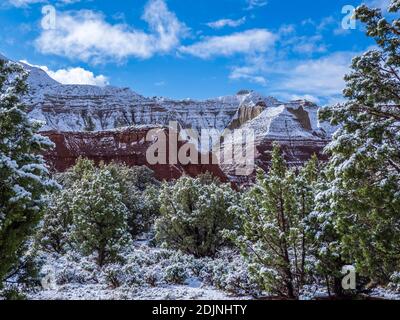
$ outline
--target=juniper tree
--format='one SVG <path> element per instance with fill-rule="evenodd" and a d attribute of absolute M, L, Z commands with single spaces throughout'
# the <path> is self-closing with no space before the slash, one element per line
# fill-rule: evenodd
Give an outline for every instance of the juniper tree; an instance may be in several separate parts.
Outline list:
<path fill-rule="evenodd" d="M 71 240 L 71 232 L 73 224 L 73 215 L 71 205 L 74 194 L 70 188 L 66 188 L 61 191 L 56 192 L 49 196 L 49 202 L 45 208 L 44 211 L 41 225 L 36 236 L 36 241 L 44 251 L 55 252 L 61 254 L 65 253 L 70 248 Z"/>
<path fill-rule="evenodd" d="M 128 213 L 127 218 L 128 229 L 132 237 L 136 237 L 141 233 L 149 230 L 159 212 L 158 191 L 159 183 L 155 180 L 153 172 L 149 169 L 145 167 L 131 167 L 121 164 L 113 163 L 106 165 L 102 162 L 97 168 L 93 161 L 83 158 L 79 158 L 75 165 L 65 173 L 57 175 L 60 182 L 63 186 L 63 190 L 54 194 L 50 197 L 50 203 L 44 213 L 43 221 L 37 239 L 42 248 L 46 250 L 61 253 L 71 245 L 70 232 L 74 225 L 74 219 L 71 204 L 77 195 L 76 187 L 81 184 L 82 180 L 88 179 L 92 179 L 101 172 L 105 171 L 109 172 L 115 184 L 118 188 L 115 191 L 119 193 Z"/>
<path fill-rule="evenodd" d="M 79 157 L 74 166 L 68 170 L 64 173 L 57 174 L 57 179 L 62 186 L 66 189 L 72 188 L 74 184 L 80 181 L 86 177 L 95 174 L 97 169 L 94 161 L 90 160 L 86 158 Z"/>
<path fill-rule="evenodd" d="M 296 177 L 296 200 L 298 208 L 298 218 L 300 223 L 297 229 L 300 247 L 302 255 L 301 254 L 300 270 L 302 270 L 300 278 L 300 283 L 305 285 L 309 265 L 307 265 L 307 259 L 310 254 L 311 245 L 314 239 L 310 239 L 309 234 L 310 227 L 309 222 L 310 217 L 315 209 L 315 199 L 318 183 L 321 179 L 320 166 L 317 156 L 314 154 L 308 162 L 300 169 L 299 173 Z"/>
<path fill-rule="evenodd" d="M 154 172 L 145 166 L 139 166 L 131 167 L 121 164 L 111 163 L 111 164 L 101 166 L 100 170 L 108 170 L 119 185 L 120 186 L 119 191 L 121 193 L 123 202 L 126 206 L 128 210 L 128 221 L 129 231 L 134 238 L 141 233 L 148 231 L 159 213 L 158 192 L 159 183 L 154 177 Z"/>
<path fill-rule="evenodd" d="M 53 146 L 49 140 L 37 134 L 40 124 L 29 120 L 25 106 L 21 101 L 22 96 L 27 93 L 26 79 L 27 75 L 20 65 L 0 59 L 0 287 L 4 280 L 18 264 L 19 257 L 23 252 L 22 248 L 28 238 L 32 233 L 41 216 L 41 210 L 45 203 L 45 193 L 56 187 L 55 182 L 50 179 L 48 170 L 41 154 Z"/>
<path fill-rule="evenodd" d="M 75 184 L 79 183 L 84 179 L 95 175 L 97 169 L 93 161 L 83 158 L 78 158 L 76 164 L 64 173 L 55 173 L 56 180 L 62 185 L 62 190 L 58 190 L 48 196 L 48 203 L 43 211 L 42 220 L 40 227 L 35 237 L 35 244 L 39 245 L 40 249 L 50 252 L 55 252 L 61 254 L 65 253 L 69 249 L 74 247 L 71 240 L 71 231 L 73 227 L 73 214 L 71 206 L 75 194 L 74 189 Z"/>
<path fill-rule="evenodd" d="M 120 186 L 114 179 L 108 170 L 99 170 L 95 175 L 86 177 L 74 185 L 71 206 L 73 217 L 73 238 L 83 253 L 88 255 L 95 254 L 99 266 L 116 261 L 124 247 L 130 240 L 127 224 L 128 209 L 123 202 L 122 196 L 119 190 Z"/>
<path fill-rule="evenodd" d="M 371 9 L 364 5 L 357 8 L 355 17 L 365 25 L 367 35 L 375 40 L 376 44 L 375 48 L 353 59 L 351 72 L 345 77 L 346 87 L 344 94 L 347 101 L 324 110 L 321 115 L 323 120 L 330 120 L 332 124 L 340 126 L 327 150 L 331 155 L 327 172 L 327 190 L 319 197 L 322 214 L 329 215 L 334 228 L 338 232 L 342 257 L 348 263 L 355 264 L 361 274 L 379 282 L 387 282 L 392 272 L 400 269 L 400 21 L 396 15 L 384 17 L 380 9 Z M 389 9 L 390 13 L 397 14 L 400 9 L 400 1 L 392 0 Z"/>
<path fill-rule="evenodd" d="M 331 180 L 327 178 L 327 174 L 324 169 L 320 174 L 317 182 L 315 186 L 315 204 L 314 211 L 306 218 L 307 233 L 310 243 L 310 254 L 314 257 L 315 261 L 312 267 L 312 272 L 316 279 L 322 280 L 326 284 L 329 295 L 343 296 L 344 292 L 341 284 L 343 275 L 341 273 L 341 269 L 346 264 L 341 254 L 342 244 L 340 240 L 340 236 L 336 227 L 336 217 L 330 206 L 332 197 L 329 181 Z"/>
<path fill-rule="evenodd" d="M 288 169 L 287 165 L 281 154 L 279 145 L 274 145 L 272 156 L 272 162 L 270 170 L 266 176 L 263 171 L 259 171 L 256 184 L 248 193 L 244 195 L 240 205 L 231 208 L 239 216 L 243 223 L 243 229 L 239 232 L 233 232 L 229 233 L 230 238 L 238 245 L 242 253 L 250 263 L 250 272 L 260 286 L 265 290 L 271 293 L 290 298 L 297 298 L 306 280 L 308 247 L 306 230 L 304 222 L 313 209 L 313 185 L 317 176 L 317 162 L 315 157 L 297 176 L 293 170 Z"/>
<path fill-rule="evenodd" d="M 160 218 L 156 220 L 156 240 L 170 248 L 181 250 L 197 257 L 210 256 L 214 256 L 218 248 L 225 242 L 221 232 L 225 229 L 231 229 L 234 225 L 234 221 L 232 215 L 227 211 L 235 199 L 235 193 L 229 185 L 218 185 L 214 183 L 205 185 L 198 179 L 183 177 L 173 185 L 164 184 L 160 193 Z"/>

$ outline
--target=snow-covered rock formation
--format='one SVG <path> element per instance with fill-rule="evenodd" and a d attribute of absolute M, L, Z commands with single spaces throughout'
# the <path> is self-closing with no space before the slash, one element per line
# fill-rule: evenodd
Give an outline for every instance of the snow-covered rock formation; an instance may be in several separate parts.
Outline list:
<path fill-rule="evenodd" d="M 63 85 L 52 79 L 42 69 L 21 63 L 29 72 L 29 94 L 24 98 L 31 118 L 45 122 L 42 132 L 100 132 L 124 127 L 149 125 L 168 126 L 172 120 L 178 122 L 181 129 L 216 129 L 222 134 L 225 129 L 254 129 L 256 140 L 255 148 L 259 167 L 265 167 L 269 160 L 267 156 L 273 142 L 277 141 L 286 147 L 288 160 L 294 163 L 305 161 L 314 152 L 323 157 L 322 150 L 335 130 L 328 124 L 318 122 L 318 106 L 310 102 L 302 100 L 287 102 L 280 101 L 272 97 L 268 97 L 253 91 L 243 90 L 234 95 L 200 101 L 191 99 L 177 100 L 157 97 L 147 98 L 127 88 L 101 87 L 86 85 Z M 223 170 L 229 174 L 236 168 L 229 166 Z"/>
<path fill-rule="evenodd" d="M 235 129 L 243 127 L 255 129 L 260 135 L 266 134 L 271 137 L 294 136 L 302 137 L 318 136 L 325 135 L 318 121 L 318 107 L 314 104 L 304 101 L 281 102 L 274 98 L 264 96 L 256 92 L 243 90 L 234 95 L 215 98 L 202 101 L 192 100 L 176 100 L 165 98 L 150 98 L 144 97 L 128 88 L 104 87 L 99 87 L 87 85 L 62 85 L 48 76 L 44 70 L 24 64 L 22 65 L 31 73 L 28 80 L 30 91 L 25 100 L 29 108 L 31 117 L 46 123 L 42 131 L 56 130 L 61 131 L 101 131 L 135 125 L 167 125 L 172 121 L 177 121 L 182 128 L 205 129 L 215 129 L 222 131 L 227 128 Z"/>

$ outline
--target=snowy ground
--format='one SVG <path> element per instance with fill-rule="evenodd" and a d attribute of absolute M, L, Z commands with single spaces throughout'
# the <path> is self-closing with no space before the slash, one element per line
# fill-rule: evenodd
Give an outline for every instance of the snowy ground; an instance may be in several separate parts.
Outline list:
<path fill-rule="evenodd" d="M 222 251 L 213 259 L 208 258 L 198 259 L 180 252 L 151 247 L 146 241 L 136 242 L 134 247 L 125 253 L 123 262 L 100 268 L 95 264 L 93 257 L 83 257 L 78 253 L 72 251 L 64 255 L 50 254 L 39 251 L 39 259 L 42 264 L 41 278 L 43 286 L 27 294 L 28 300 L 245 300 L 269 296 L 264 292 L 260 292 L 257 287 L 248 276 L 246 263 L 238 254 L 228 249 Z M 376 299 L 400 300 L 400 291 L 398 287 L 392 287 L 393 290 L 378 288 L 373 290 L 366 296 L 360 296 L 361 299 L 369 298 Z M 300 297 L 301 300 L 329 299 L 327 291 L 322 285 L 305 286 Z"/>
<path fill-rule="evenodd" d="M 187 285 L 168 285 L 157 287 L 123 287 L 115 289 L 111 289 L 105 285 L 65 285 L 53 290 L 47 290 L 28 295 L 28 299 L 33 300 L 227 300 L 250 299 L 249 298 L 231 296 L 221 291 L 211 288 L 192 287 Z"/>
<path fill-rule="evenodd" d="M 375 298 L 387 300 L 395 300 L 400 301 L 400 294 L 399 292 L 391 291 L 386 289 L 380 288 L 375 288 L 377 289 L 373 289 L 371 293 L 368 295 L 372 298 Z"/>
<path fill-rule="evenodd" d="M 222 251 L 215 259 L 197 259 L 179 252 L 150 247 L 146 242 L 138 242 L 133 249 L 125 254 L 123 263 L 111 265 L 99 269 L 91 257 L 83 257 L 74 251 L 64 255 L 40 253 L 40 259 L 43 264 L 41 274 L 42 282 L 45 278 L 44 287 L 28 294 L 27 298 L 31 300 L 229 300 L 252 299 L 252 294 L 257 291 L 247 275 L 247 267 L 239 255 L 229 250 Z"/>
<path fill-rule="evenodd" d="M 115 300 L 212 300 L 216 301 L 223 300 L 249 300 L 254 298 L 247 295 L 247 297 L 230 295 L 224 292 L 211 287 L 207 287 L 186 285 L 167 285 L 156 287 L 138 287 L 134 288 L 128 286 L 112 289 L 106 285 L 87 285 L 72 284 L 60 286 L 54 290 L 44 290 L 29 294 L 27 297 L 30 300 Z M 374 299 L 395 300 L 400 301 L 400 294 L 380 288 L 372 291 L 367 297 Z M 328 299 L 326 292 L 323 290 L 315 292 L 303 295 L 300 300 Z"/>

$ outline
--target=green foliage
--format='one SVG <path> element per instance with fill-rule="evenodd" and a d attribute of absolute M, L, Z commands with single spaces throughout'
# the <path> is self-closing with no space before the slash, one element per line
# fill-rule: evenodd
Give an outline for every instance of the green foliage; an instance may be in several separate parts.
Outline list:
<path fill-rule="evenodd" d="M 70 247 L 71 242 L 70 235 L 73 223 L 73 215 L 71 205 L 74 195 L 71 189 L 65 189 L 61 191 L 54 193 L 49 197 L 49 203 L 45 209 L 41 226 L 36 236 L 37 244 L 38 242 L 43 250 L 50 252 L 55 252 L 61 254 L 65 253 Z"/>
<path fill-rule="evenodd" d="M 242 253 L 249 263 L 251 275 L 263 290 L 275 294 L 293 299 L 298 297 L 303 286 L 306 282 L 308 264 L 307 260 L 309 247 L 307 240 L 305 221 L 311 213 L 314 207 L 314 186 L 318 176 L 318 162 L 315 156 L 297 176 L 293 170 L 289 170 L 281 154 L 280 146 L 274 145 L 271 169 L 266 177 L 263 172 L 259 171 L 256 185 L 247 193 L 243 195 L 240 205 L 230 208 L 242 219 L 243 227 L 241 231 L 227 233 L 240 249 Z"/>
<path fill-rule="evenodd" d="M 150 227 L 154 222 L 155 219 L 159 214 L 158 191 L 159 183 L 154 177 L 154 172 L 145 166 L 137 167 L 129 167 L 125 165 L 112 163 L 101 167 L 102 169 L 110 171 L 111 174 L 118 183 L 120 187 L 119 190 L 122 196 L 122 200 L 128 209 L 128 221 L 129 231 L 133 237 L 135 237 L 144 232 L 149 231 Z"/>
<path fill-rule="evenodd" d="M 188 277 L 188 273 L 186 269 L 186 264 L 185 266 L 184 264 L 179 262 L 167 267 L 165 270 L 165 274 L 164 279 L 167 283 L 174 284 L 180 284 L 180 285 L 184 284 L 184 283 Z"/>
<path fill-rule="evenodd" d="M 127 223 L 128 210 L 122 200 L 122 196 L 119 190 L 120 186 L 108 170 L 101 170 L 94 176 L 85 178 L 74 185 L 74 196 L 71 203 L 71 210 L 74 218 L 73 238 L 84 253 L 89 255 L 96 252 L 98 265 L 102 266 L 107 263 L 113 262 L 117 259 L 118 255 L 128 243 L 130 239 L 127 232 L 128 228 Z"/>
<path fill-rule="evenodd" d="M 94 162 L 88 159 L 79 157 L 75 165 L 66 172 L 57 175 L 57 179 L 59 182 L 65 189 L 72 188 L 75 183 L 79 181 L 88 176 L 94 175 L 97 169 Z"/>
<path fill-rule="evenodd" d="M 21 301 L 26 300 L 26 295 L 20 291 L 17 287 L 11 287 L 0 292 L 0 297 L 5 300 L 10 301 Z"/>
<path fill-rule="evenodd" d="M 342 296 L 344 294 L 341 283 L 342 279 L 341 269 L 346 263 L 341 255 L 342 244 L 340 238 L 336 225 L 335 215 L 330 209 L 330 203 L 331 194 L 329 182 L 325 171 L 322 171 L 319 179 L 316 185 L 315 211 L 311 213 L 306 222 L 308 229 L 307 233 L 311 244 L 310 250 L 311 254 L 315 259 L 316 263 L 313 267 L 314 276 L 324 280 L 327 286 L 329 294 L 333 293 L 338 296 Z"/>
<path fill-rule="evenodd" d="M 79 159 L 74 167 L 63 174 L 58 175 L 58 179 L 64 187 L 62 191 L 52 194 L 44 215 L 42 224 L 36 238 L 40 248 L 46 251 L 64 254 L 68 250 L 75 247 L 77 243 L 71 240 L 71 231 L 76 230 L 77 220 L 77 214 L 82 215 L 78 208 L 72 206 L 80 199 L 79 205 L 88 205 L 90 200 L 84 200 L 82 196 L 82 187 L 92 198 L 103 197 L 102 193 L 96 194 L 95 185 L 88 183 L 94 181 L 100 176 L 106 175 L 96 188 L 107 189 L 103 192 L 114 192 L 110 195 L 113 200 L 109 203 L 111 207 L 116 206 L 118 211 L 122 208 L 121 203 L 126 209 L 126 215 L 124 219 L 130 234 L 134 238 L 140 234 L 149 230 L 159 212 L 158 189 L 158 182 L 154 179 L 152 170 L 142 167 L 135 167 L 131 168 L 124 165 L 112 163 L 108 165 L 102 164 L 96 168 L 94 162 L 86 159 Z M 105 214 L 100 210 L 105 210 L 107 203 L 102 203 L 99 207 L 91 208 L 91 214 L 96 214 L 95 210 L 99 210 L 98 214 Z M 116 225 L 110 224 L 110 228 L 118 226 L 119 221 Z M 84 251 L 90 254 L 90 249 Z M 101 217 L 107 219 L 113 217 Z"/>
<path fill-rule="evenodd" d="M 400 268 L 400 105 L 400 21 L 397 17 L 391 21 L 383 16 L 380 9 L 371 9 L 364 5 L 357 9 L 355 17 L 365 24 L 367 35 L 376 40 L 376 48 L 354 58 L 351 73 L 345 77 L 347 84 L 345 91 L 346 102 L 328 108 L 321 113 L 322 119 L 341 125 L 327 149 L 331 156 L 326 172 L 326 182 L 318 198 L 320 215 L 329 220 L 330 227 L 323 231 L 322 237 L 333 240 L 335 248 L 331 248 L 335 256 L 331 261 L 342 260 L 349 264 L 354 264 L 361 275 L 366 276 L 377 282 L 388 283 L 391 274 Z M 399 1 L 392 1 L 389 11 L 398 13 L 400 5 Z M 332 274 L 333 270 L 328 267 L 326 272 Z"/>
<path fill-rule="evenodd" d="M 218 185 L 214 183 L 205 185 L 201 183 L 200 179 L 195 179 L 183 177 L 173 185 L 164 184 L 160 192 L 161 216 L 156 222 L 156 239 L 170 248 L 181 250 L 197 257 L 208 256 L 214 256 L 217 250 L 224 242 L 221 231 L 225 229 L 231 229 L 234 225 L 234 220 L 228 209 L 235 199 L 235 192 L 231 189 L 229 185 Z"/>
<path fill-rule="evenodd" d="M 29 120 L 26 112 L 26 108 L 21 102 L 21 97 L 27 92 L 26 79 L 27 75 L 19 65 L 13 63 L 0 60 L 0 284 L 18 267 L 19 259 L 23 253 L 21 249 L 33 231 L 40 219 L 42 207 L 46 204 L 43 195 L 47 192 L 56 188 L 56 184 L 50 178 L 41 153 L 54 145 L 48 139 L 36 134 L 40 125 Z"/>

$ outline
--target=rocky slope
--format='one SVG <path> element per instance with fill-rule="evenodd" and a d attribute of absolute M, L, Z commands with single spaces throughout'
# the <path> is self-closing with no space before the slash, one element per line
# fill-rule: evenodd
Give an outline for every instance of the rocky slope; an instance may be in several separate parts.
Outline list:
<path fill-rule="evenodd" d="M 255 158 L 255 166 L 267 170 L 271 159 L 271 153 L 274 142 L 278 142 L 281 146 L 285 158 L 290 166 L 299 166 L 308 160 L 312 154 L 316 154 L 320 160 L 326 160 L 327 156 L 323 153 L 323 149 L 330 140 L 330 134 L 335 129 L 326 124 L 321 125 L 318 121 L 318 113 L 319 107 L 312 103 L 305 101 L 292 101 L 292 102 L 273 107 L 269 107 L 253 118 L 245 122 L 245 123 L 239 127 L 245 131 L 254 132 L 255 138 L 254 150 Z M 243 166 L 235 162 L 229 163 L 223 162 L 221 166 L 223 170 L 228 176 L 230 180 L 239 183 L 247 183 L 249 179 L 248 175 L 244 177 L 238 172 Z M 245 152 L 241 140 L 236 141 L 234 137 L 228 135 L 224 140 L 223 149 L 229 149 L 234 154 Z M 250 176 L 250 180 L 256 178 L 253 171 Z"/>
<path fill-rule="evenodd" d="M 53 80 L 42 70 L 28 65 L 24 65 L 30 72 L 29 82 L 30 92 L 25 101 L 29 107 L 31 117 L 42 121 L 46 124 L 41 130 L 46 131 L 52 130 L 63 131 L 99 131 L 136 125 L 149 125 L 154 124 L 167 125 L 172 121 L 177 121 L 182 128 L 209 129 L 215 129 L 222 130 L 229 126 L 237 112 L 240 105 L 244 103 L 253 103 L 253 99 L 248 97 L 253 93 L 217 98 L 203 101 L 185 100 L 175 100 L 157 97 L 151 98 L 144 97 L 127 88 L 117 88 L 109 86 L 103 88 L 89 85 L 62 85 Z M 270 99 L 257 96 L 256 98 L 265 104 L 264 99 L 270 103 Z"/>
<path fill-rule="evenodd" d="M 168 126 L 171 121 L 177 121 L 181 129 L 216 129 L 222 134 L 225 129 L 253 129 L 257 140 L 255 146 L 258 166 L 265 167 L 269 164 L 268 153 L 273 142 L 277 141 L 284 145 L 287 158 L 293 164 L 302 162 L 309 158 L 310 154 L 315 152 L 323 158 L 322 151 L 335 129 L 318 121 L 318 106 L 308 101 L 293 101 L 285 103 L 252 91 L 242 90 L 235 95 L 216 98 L 202 101 L 190 100 L 175 100 L 164 98 L 146 98 L 127 88 L 119 88 L 108 86 L 104 88 L 86 85 L 63 85 L 52 79 L 41 69 L 23 64 L 30 73 L 28 80 L 30 91 L 24 99 L 29 109 L 30 118 L 44 121 L 42 131 L 49 135 L 57 144 L 57 154 L 51 156 L 57 158 L 55 162 L 58 169 L 63 169 L 73 164 L 72 159 L 81 151 L 83 156 L 94 155 L 100 159 L 114 157 L 120 160 L 121 153 L 132 152 L 131 156 L 136 159 L 146 157 L 143 153 L 144 149 L 124 149 L 119 143 L 120 132 L 113 134 L 107 131 L 125 127 L 151 125 Z M 222 166 L 232 180 L 241 180 L 234 174 L 235 164 Z M 237 142 L 225 139 L 223 147 L 227 148 Z M 126 140 L 135 141 L 125 130 Z M 165 178 L 172 178 L 164 169 Z M 103 139 L 113 140 L 105 144 Z M 143 158 L 139 163 L 144 163 Z M 98 149 L 94 153 L 93 148 Z"/>
<path fill-rule="evenodd" d="M 151 98 L 144 97 L 127 88 L 105 87 L 100 87 L 85 85 L 63 85 L 50 78 L 43 70 L 32 66 L 24 65 L 30 72 L 29 82 L 30 92 L 25 98 L 31 117 L 46 122 L 43 131 L 55 130 L 60 131 L 100 131 L 136 125 L 167 125 L 172 121 L 177 121 L 182 128 L 207 129 L 215 129 L 222 131 L 227 128 L 235 129 L 247 126 L 250 121 L 258 117 L 257 122 L 252 122 L 251 126 L 259 131 L 265 131 L 265 124 L 263 118 L 270 118 L 272 110 L 276 110 L 278 117 L 286 118 L 288 112 L 293 115 L 293 121 L 298 121 L 302 123 L 301 134 L 324 135 L 322 128 L 317 119 L 318 107 L 311 103 L 304 101 L 281 102 L 274 98 L 264 96 L 256 92 L 244 90 L 239 92 L 235 95 L 215 98 L 202 101 L 190 100 L 175 100 L 157 97 Z M 267 129 L 270 134 L 279 133 L 282 129 L 279 120 Z"/>

